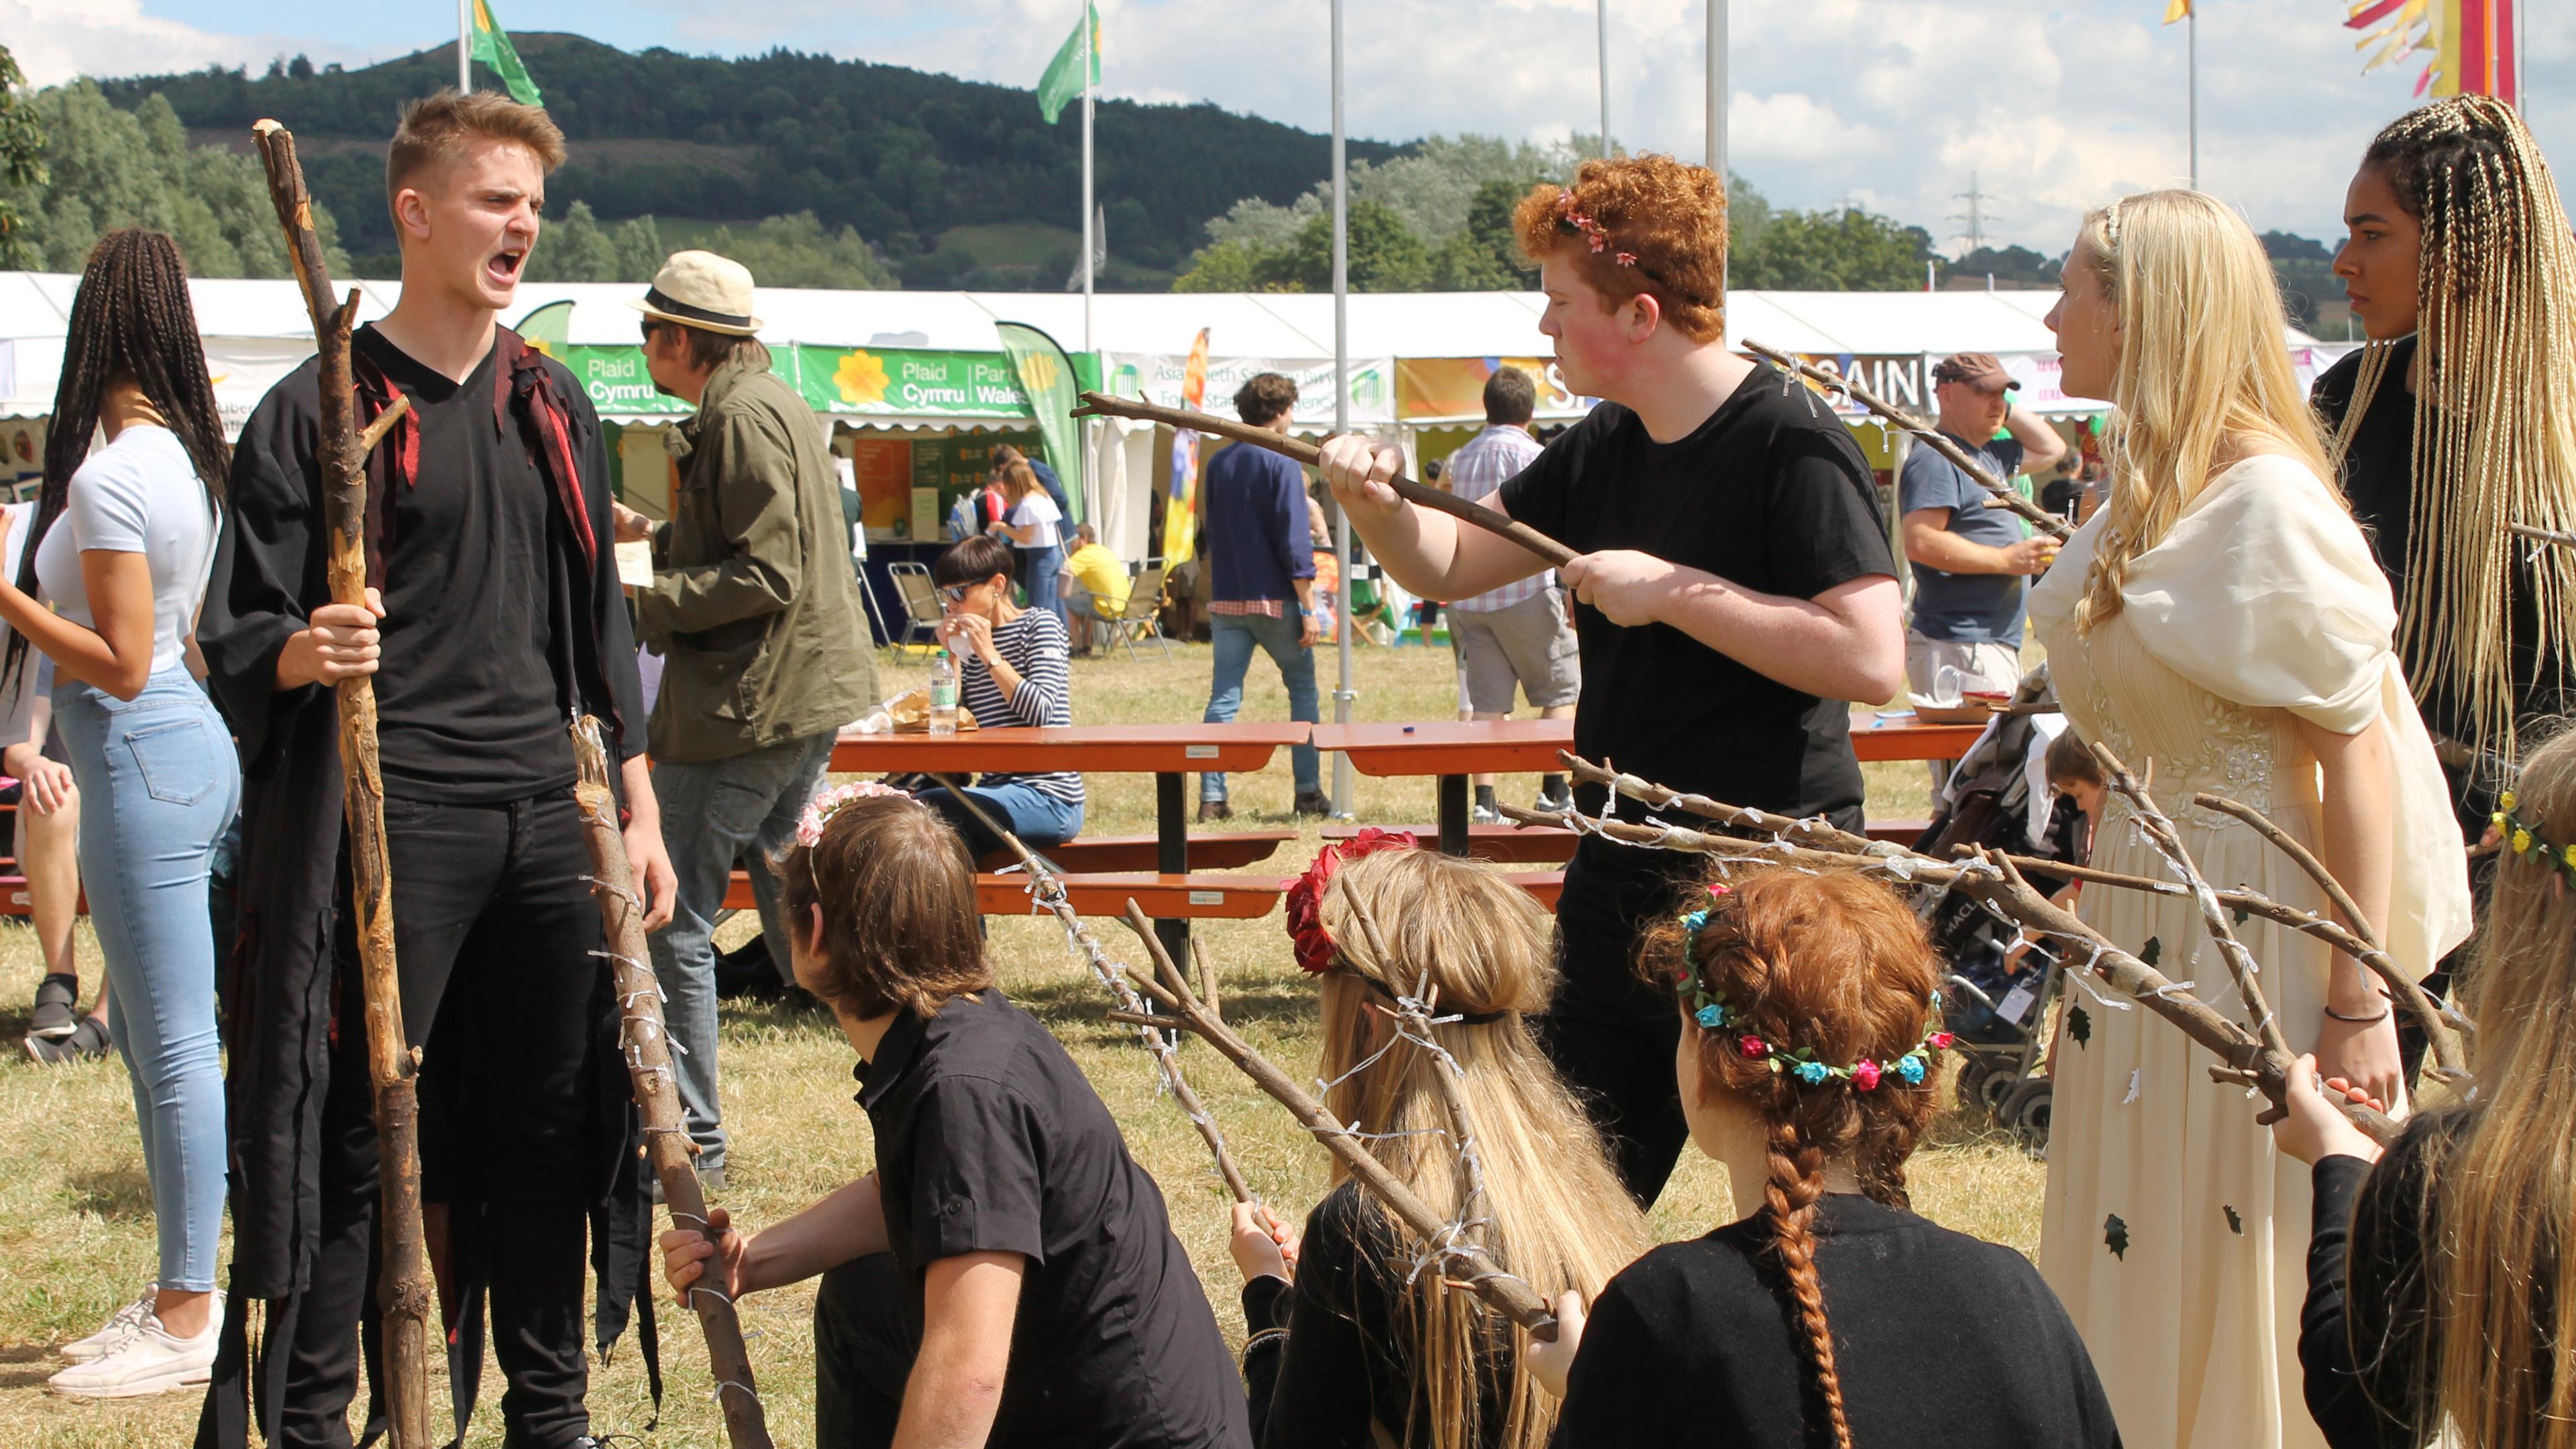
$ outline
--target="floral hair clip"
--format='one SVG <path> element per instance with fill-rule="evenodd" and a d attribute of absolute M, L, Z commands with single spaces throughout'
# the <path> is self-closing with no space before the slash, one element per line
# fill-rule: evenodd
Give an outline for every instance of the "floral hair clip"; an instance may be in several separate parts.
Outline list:
<path fill-rule="evenodd" d="M 1357 832 L 1347 843 L 1325 845 L 1305 872 L 1286 891 L 1286 922 L 1299 968 L 1309 974 L 1320 975 L 1334 971 L 1340 950 L 1321 921 L 1321 902 L 1325 889 L 1343 861 L 1387 850 L 1416 848 L 1420 842 L 1413 833 L 1368 827 Z"/>
<path fill-rule="evenodd" d="M 2556 845 L 2540 835 L 2518 817 L 2516 792 L 2508 790 L 2498 795 L 2498 810 L 2491 813 L 2491 823 L 2501 844 L 2517 856 L 2566 877 L 2576 877 L 2576 845 Z"/>
<path fill-rule="evenodd" d="M 1561 228 L 1585 238 L 1591 252 L 1597 255 L 1611 250 L 1609 232 L 1593 217 L 1576 209 L 1574 194 L 1570 189 L 1561 190 L 1555 206 Z M 1612 253 L 1614 261 L 1622 267 L 1636 267 L 1637 259 L 1633 253 L 1623 250 Z"/>
<path fill-rule="evenodd" d="M 862 781 L 833 786 L 818 793 L 808 804 L 799 817 L 795 838 L 798 845 L 811 849 L 819 844 L 828 821 L 843 807 L 857 800 L 888 797 L 908 799 L 913 798 L 906 792 L 877 781 Z"/>

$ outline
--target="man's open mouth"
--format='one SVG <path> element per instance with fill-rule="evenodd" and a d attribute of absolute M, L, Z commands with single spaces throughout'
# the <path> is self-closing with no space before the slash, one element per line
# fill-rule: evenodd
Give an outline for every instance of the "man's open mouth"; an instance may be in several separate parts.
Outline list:
<path fill-rule="evenodd" d="M 526 256 L 525 248 L 505 248 L 487 259 L 486 267 L 487 275 L 496 282 L 505 286 L 514 286 L 518 278 Z"/>

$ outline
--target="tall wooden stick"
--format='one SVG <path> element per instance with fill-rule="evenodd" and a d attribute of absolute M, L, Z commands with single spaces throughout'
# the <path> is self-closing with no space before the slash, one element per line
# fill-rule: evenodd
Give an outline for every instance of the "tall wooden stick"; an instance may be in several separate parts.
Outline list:
<path fill-rule="evenodd" d="M 1852 379 L 1834 374 L 1789 354 L 1755 342 L 1745 341 L 1736 344 L 1744 351 L 1834 391 L 1840 391 L 1883 420 L 1935 450 L 1993 496 L 1990 505 L 2009 509 L 2040 531 L 2062 543 L 2075 531 L 2066 521 L 2031 502 L 1994 475 L 1938 429 L 1918 421 Z"/>
<path fill-rule="evenodd" d="M 575 787 L 591 866 L 591 885 L 601 911 L 621 1019 L 620 1044 L 643 1125 L 645 1151 L 674 1224 L 707 1233 L 711 1225 L 702 1187 L 691 1160 L 697 1149 L 686 1130 L 657 980 L 646 956 L 644 909 L 623 844 L 607 755 L 597 719 L 583 715 L 572 727 L 579 777 Z M 734 1303 L 722 1290 L 701 1283 L 688 1293 L 707 1344 L 718 1399 L 731 1449 L 771 1449 L 772 1442 Z"/>
<path fill-rule="evenodd" d="M 1418 1237 L 1466 1270 L 1465 1286 L 1541 1341 L 1554 1341 L 1557 1323 L 1549 1306 L 1529 1283 L 1502 1270 L 1478 1244 L 1450 1240 L 1451 1224 L 1379 1163 L 1363 1142 L 1283 1073 L 1209 1012 L 1155 938 L 1151 922 L 1131 900 L 1125 919 L 1153 955 L 1160 978 L 1151 993 L 1171 1010 L 1171 1016 L 1113 1009 L 1108 1019 L 1142 1027 L 1187 1030 L 1203 1038 L 1295 1117 L 1344 1167 L 1360 1185 L 1393 1211 Z"/>
<path fill-rule="evenodd" d="M 416 1082 L 419 1054 L 406 1043 L 395 949 L 372 679 L 361 674 L 336 685 L 355 932 L 361 964 L 370 1074 L 380 1151 L 382 1277 L 378 1289 L 387 1383 L 388 1436 L 395 1449 L 430 1449 L 426 1352 L 433 1295 L 425 1269 Z M 317 336 L 320 359 L 317 458 L 324 495 L 328 584 L 333 604 L 364 605 L 367 586 L 364 541 L 366 449 L 383 434 L 380 426 L 363 437 L 357 425 L 350 345 L 358 294 L 335 298 L 291 134 L 271 119 L 253 127 L 272 198 Z"/>
<path fill-rule="evenodd" d="M 1316 445 L 1264 428 L 1183 409 L 1174 409 L 1086 390 L 1072 416 L 1115 416 L 1219 436 L 1275 452 L 1310 468 L 1320 466 L 1320 450 Z M 1426 486 L 1398 474 L 1388 485 L 1403 499 L 1494 532 L 1560 568 L 1578 556 L 1571 548 L 1496 510 Z"/>
<path fill-rule="evenodd" d="M 2546 529 L 2535 526 L 2516 523 L 2507 525 L 2511 534 L 2545 544 L 2576 549 L 2576 533 Z"/>

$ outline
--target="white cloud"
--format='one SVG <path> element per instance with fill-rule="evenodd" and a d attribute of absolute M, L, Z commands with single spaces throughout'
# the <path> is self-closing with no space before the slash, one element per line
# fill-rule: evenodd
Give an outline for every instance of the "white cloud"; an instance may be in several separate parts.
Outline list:
<path fill-rule="evenodd" d="M 372 58 L 363 52 L 313 37 L 269 34 L 224 34 L 144 13 L 142 0 L 0 0 L 0 33 L 32 85 L 55 85 L 81 75 L 114 76 L 192 71 L 212 65 L 263 67 L 275 56 L 305 52 L 318 64 L 333 60 L 352 65 Z"/>

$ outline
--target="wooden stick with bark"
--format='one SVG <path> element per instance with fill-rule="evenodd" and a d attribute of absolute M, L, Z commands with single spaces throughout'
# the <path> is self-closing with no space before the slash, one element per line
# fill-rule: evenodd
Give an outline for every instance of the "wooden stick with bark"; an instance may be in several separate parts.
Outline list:
<path fill-rule="evenodd" d="M 1125 918 L 1154 959 L 1159 980 L 1140 983 L 1171 1015 L 1112 1010 L 1108 1019 L 1135 1026 L 1189 1031 L 1201 1037 L 1244 1072 L 1264 1093 L 1288 1109 L 1365 1190 L 1372 1194 L 1445 1261 L 1465 1270 L 1459 1282 L 1539 1340 L 1554 1341 L 1557 1323 L 1550 1307 L 1531 1284 L 1502 1270 L 1478 1244 L 1457 1239 L 1454 1226 L 1378 1162 L 1364 1142 L 1286 1075 L 1208 1011 L 1154 935 L 1151 922 L 1131 900 Z"/>
<path fill-rule="evenodd" d="M 2525 524 L 2516 523 L 2507 525 L 2511 534 L 2545 544 L 2576 549 L 2576 533 L 2547 529 Z"/>
<path fill-rule="evenodd" d="M 1994 475 L 1938 429 L 1913 418 L 1852 379 L 1825 370 L 1788 353 L 1755 342 L 1745 341 L 1735 344 L 1744 351 L 1832 391 L 1841 392 L 1889 424 L 1906 432 L 1947 459 L 1993 497 L 1988 506 L 2008 509 L 2044 533 L 2063 544 L 2075 531 L 2065 520 L 2031 502 Z"/>
<path fill-rule="evenodd" d="M 381 1278 L 377 1290 L 387 1382 L 387 1432 L 394 1449 L 430 1449 L 426 1349 L 433 1296 L 424 1262 L 416 1080 L 420 1060 L 405 1038 L 395 946 L 372 680 L 361 674 L 335 685 L 356 938 L 361 968 L 370 1078 L 380 1153 Z M 334 604 L 365 606 L 367 585 L 364 543 L 365 457 L 407 405 L 400 399 L 362 433 L 357 423 L 350 348 L 359 293 L 336 298 L 291 134 L 271 119 L 253 127 L 274 206 L 286 236 L 287 250 L 316 332 L 319 355 L 319 430 L 316 451 L 323 493 L 329 593 Z"/>
<path fill-rule="evenodd" d="M 1310 468 L 1320 467 L 1320 449 L 1314 444 L 1264 428 L 1200 413 L 1085 391 L 1072 417 L 1113 416 L 1209 434 L 1277 453 Z M 1399 474 L 1388 485 L 1403 499 L 1498 534 L 1559 568 L 1578 557 L 1574 550 L 1499 511 L 1426 486 Z"/>
<path fill-rule="evenodd" d="M 572 727 L 579 776 L 575 790 L 591 866 L 590 884 L 600 907 L 621 1019 L 619 1041 L 642 1122 L 644 1149 L 674 1224 L 711 1236 L 707 1203 L 691 1159 L 698 1150 L 685 1128 L 659 986 L 646 954 L 644 907 L 623 843 L 609 761 L 597 719 L 583 715 Z M 719 1404 L 731 1449 L 772 1449 L 736 1306 L 725 1292 L 701 1282 L 688 1295 L 706 1341 Z"/>

